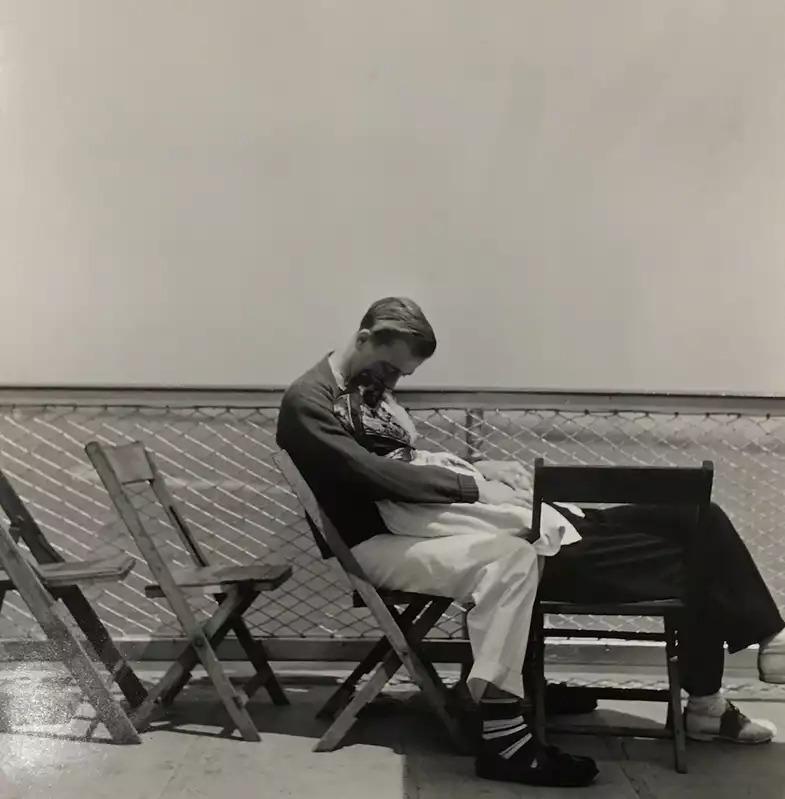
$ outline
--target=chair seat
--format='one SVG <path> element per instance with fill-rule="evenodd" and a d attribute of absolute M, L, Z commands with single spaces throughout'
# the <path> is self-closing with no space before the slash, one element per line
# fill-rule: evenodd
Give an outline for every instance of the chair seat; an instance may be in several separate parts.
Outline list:
<path fill-rule="evenodd" d="M 135 562 L 132 556 L 118 555 L 106 558 L 81 561 L 67 561 L 34 565 L 46 587 L 52 589 L 69 587 L 79 583 L 84 584 L 119 581 L 123 579 L 132 571 Z M 4 571 L 0 571 L 0 590 L 15 590 L 12 582 Z"/>
<path fill-rule="evenodd" d="M 239 584 L 257 591 L 270 591 L 278 587 L 292 576 L 292 567 L 284 564 L 271 564 L 260 559 L 248 565 L 216 565 L 176 569 L 172 571 L 175 582 L 179 588 L 189 590 L 198 590 L 203 593 L 221 593 Z M 155 583 L 145 586 L 145 594 L 149 597 L 161 597 L 165 595 L 159 584 Z"/>
<path fill-rule="evenodd" d="M 621 603 L 604 602 L 592 603 L 556 601 L 543 600 L 539 601 L 539 608 L 544 614 L 563 615 L 607 615 L 630 616 L 661 616 L 683 610 L 685 606 L 683 600 L 675 598 L 667 599 Z"/>
<path fill-rule="evenodd" d="M 438 595 L 434 595 L 384 589 L 376 589 L 379 595 L 387 605 L 407 605 L 417 601 L 427 600 L 430 601 L 448 598 Z M 353 607 L 360 608 L 367 606 L 357 591 L 353 591 L 352 598 Z"/>

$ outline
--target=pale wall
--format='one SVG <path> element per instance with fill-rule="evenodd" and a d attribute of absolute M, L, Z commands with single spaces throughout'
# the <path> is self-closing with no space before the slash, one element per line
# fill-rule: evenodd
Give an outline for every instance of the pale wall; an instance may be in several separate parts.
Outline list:
<path fill-rule="evenodd" d="M 442 339 L 437 357 L 415 380 L 419 384 L 785 391 L 785 4 L 780 0 L 504 0 L 225 0 L 0 0 L 0 253 L 4 345 L 0 351 L 0 383 L 271 384 L 287 381 L 351 331 L 368 302 L 385 293 L 407 293 L 421 300 Z"/>

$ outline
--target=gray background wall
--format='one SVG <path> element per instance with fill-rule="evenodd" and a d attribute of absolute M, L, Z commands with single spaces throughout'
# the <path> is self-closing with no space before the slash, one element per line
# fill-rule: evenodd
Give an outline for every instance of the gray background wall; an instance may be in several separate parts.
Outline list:
<path fill-rule="evenodd" d="M 265 384 L 286 382 L 350 331 L 369 301 L 385 293 L 407 293 L 420 299 L 442 338 L 439 356 L 417 376 L 417 384 L 784 391 L 785 232 L 785 3 L 708 0 L 491 0 L 225 0 L 0 0 L 0 261 L 3 315 L 0 383 Z"/>

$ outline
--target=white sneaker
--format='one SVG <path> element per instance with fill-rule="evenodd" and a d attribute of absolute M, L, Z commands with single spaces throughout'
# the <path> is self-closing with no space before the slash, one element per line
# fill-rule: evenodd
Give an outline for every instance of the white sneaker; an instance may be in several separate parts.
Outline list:
<path fill-rule="evenodd" d="M 730 701 L 726 701 L 726 709 L 721 715 L 707 714 L 691 710 L 688 705 L 684 712 L 685 729 L 687 738 L 698 741 L 727 741 L 743 744 L 758 744 L 770 742 L 776 733 L 776 729 L 771 722 L 760 720 L 752 720 L 744 714 Z"/>

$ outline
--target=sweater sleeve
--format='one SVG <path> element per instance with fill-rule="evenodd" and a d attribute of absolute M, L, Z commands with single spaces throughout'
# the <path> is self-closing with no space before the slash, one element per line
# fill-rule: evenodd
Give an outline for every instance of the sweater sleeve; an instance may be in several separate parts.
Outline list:
<path fill-rule="evenodd" d="M 368 451 L 346 431 L 329 406 L 321 397 L 295 392 L 285 397 L 280 410 L 277 441 L 303 469 L 325 475 L 373 501 L 386 500 L 427 503 L 477 502 L 479 496 L 476 481 L 471 477 L 438 466 L 418 466 L 377 455 Z"/>

